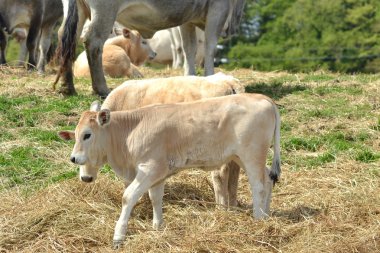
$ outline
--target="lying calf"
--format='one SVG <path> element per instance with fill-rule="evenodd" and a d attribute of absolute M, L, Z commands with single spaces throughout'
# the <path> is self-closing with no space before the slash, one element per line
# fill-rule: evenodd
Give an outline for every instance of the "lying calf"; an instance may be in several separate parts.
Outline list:
<path fill-rule="evenodd" d="M 153 227 L 158 228 L 163 221 L 162 214 L 162 201 L 164 193 L 164 183 L 166 178 L 183 169 L 197 167 L 212 170 L 221 165 L 232 160 L 239 164 L 246 171 L 253 194 L 253 213 L 255 218 L 260 219 L 269 214 L 270 199 L 272 182 L 276 182 L 280 174 L 280 116 L 276 105 L 266 96 L 255 94 L 239 94 L 227 96 L 200 100 L 194 102 L 151 106 L 129 111 L 111 112 L 107 109 L 96 111 L 87 111 L 82 114 L 75 131 L 59 131 L 59 136 L 66 140 L 75 139 L 75 144 L 71 156 L 71 162 L 80 165 L 80 179 L 85 182 L 91 182 L 96 179 L 99 168 L 108 163 L 118 176 L 132 181 L 123 194 L 122 211 L 116 225 L 113 239 L 115 247 L 120 246 L 126 235 L 128 222 L 132 209 L 140 197 L 148 190 L 153 208 Z M 270 172 L 266 170 L 266 157 L 272 141 L 274 135 L 274 158 Z"/>
<path fill-rule="evenodd" d="M 102 106 L 102 109 L 108 109 L 112 111 L 118 111 L 134 109 L 153 104 L 165 103 L 189 102 L 205 98 L 229 95 L 242 92 L 242 87 L 237 79 L 219 72 L 219 73 L 206 77 L 192 76 L 182 76 L 141 80 L 133 80 L 127 81 L 112 91 L 107 97 Z M 237 190 L 240 168 L 235 162 L 231 162 L 227 165 L 223 165 L 221 169 L 212 173 L 216 203 L 227 206 L 237 206 Z"/>
<path fill-rule="evenodd" d="M 131 31 L 125 28 L 123 30 L 123 34 L 107 40 L 104 45 L 103 49 L 102 64 L 105 75 L 112 77 L 122 77 L 137 78 L 142 77 L 142 75 L 136 66 L 142 65 L 148 58 L 153 59 L 156 55 L 150 47 L 145 39 L 144 40 L 137 31 Z M 78 57 L 74 64 L 74 75 L 78 77 L 90 77 L 90 71 L 86 53 L 84 50 Z"/>

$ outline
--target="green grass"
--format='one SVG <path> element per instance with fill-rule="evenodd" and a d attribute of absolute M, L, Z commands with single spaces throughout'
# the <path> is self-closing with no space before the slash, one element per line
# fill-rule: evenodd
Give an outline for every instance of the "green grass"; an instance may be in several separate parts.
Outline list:
<path fill-rule="evenodd" d="M 246 81 L 246 92 L 263 93 L 273 98 L 279 105 L 282 120 L 281 133 L 282 162 L 291 170 L 308 169 L 316 169 L 338 163 L 359 163 L 371 165 L 371 175 L 378 176 L 379 172 L 376 165 L 380 159 L 380 153 L 373 141 L 379 138 L 380 124 L 379 110 L 374 110 L 367 97 L 374 92 L 367 90 L 370 81 L 380 79 L 376 75 L 358 75 L 312 74 L 300 76 L 288 75 L 271 77 L 264 81 Z M 78 169 L 69 163 L 69 156 L 74 142 L 64 142 L 55 134 L 62 129 L 74 129 L 81 113 L 89 108 L 92 101 L 99 98 L 80 90 L 78 96 L 63 98 L 54 94 L 40 94 L 36 92 L 26 92 L 21 95 L 14 95 L 5 87 L 0 93 L 0 140 L 2 147 L 0 158 L 0 191 L 18 186 L 28 189 L 37 189 L 56 182 L 76 177 Z M 89 88 L 90 84 L 89 79 L 84 78 L 75 80 L 82 87 Z M 112 179 L 116 177 L 109 166 L 105 166 L 100 172 L 109 174 Z M 15 80 L 19 80 L 17 76 L 9 76 L 7 81 L 13 84 Z M 110 83 L 122 83 L 120 79 L 111 79 Z M 41 80 L 42 85 L 50 86 L 48 81 Z M 24 82 L 34 81 L 33 77 Z"/>
<path fill-rule="evenodd" d="M 372 130 L 378 131 L 380 123 L 378 116 L 379 110 L 374 110 L 374 107 L 367 98 L 373 95 L 372 91 L 367 91 L 368 82 L 380 79 L 374 75 L 362 75 L 310 74 L 296 80 L 289 78 L 274 78 L 268 81 L 249 84 L 246 88 L 247 92 L 263 93 L 277 100 L 281 107 L 282 125 L 281 129 L 282 137 L 281 144 L 283 161 L 294 169 L 314 169 L 340 161 L 353 161 L 371 164 L 379 161 L 380 154 L 379 149 L 374 148 L 373 141 L 379 138 Z M 300 134 L 299 128 L 305 128 Z M 320 125 L 320 129 L 316 129 L 316 125 Z"/>
<path fill-rule="evenodd" d="M 97 98 L 93 96 L 75 96 L 67 98 L 40 96 L 36 94 L 29 94 L 19 97 L 12 97 L 11 94 L 2 94 L 0 97 L 0 110 L 1 114 L 0 127 L 0 141 L 3 147 L 7 147 L 5 151 L 0 154 L 0 182 L 2 182 L 0 189 L 7 189 L 16 186 L 24 186 L 28 188 L 38 189 L 47 185 L 50 183 L 74 177 L 78 173 L 69 166 L 68 168 L 67 164 L 57 163 L 55 154 L 66 145 L 57 135 L 57 131 L 61 129 L 74 129 L 80 113 L 89 108 L 90 102 Z M 75 120 L 68 120 L 69 116 L 75 118 Z M 47 157 L 46 152 L 51 153 Z"/>

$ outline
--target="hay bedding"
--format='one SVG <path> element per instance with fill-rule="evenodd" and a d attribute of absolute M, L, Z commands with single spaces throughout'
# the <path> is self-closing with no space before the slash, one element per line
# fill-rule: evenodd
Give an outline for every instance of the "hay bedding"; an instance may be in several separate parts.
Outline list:
<path fill-rule="evenodd" d="M 272 205 L 272 215 L 267 221 L 256 221 L 251 218 L 250 195 L 245 175 L 242 175 L 239 197 L 240 206 L 232 211 L 216 207 L 213 203 L 213 194 L 210 188 L 209 174 L 201 171 L 183 172 L 168 180 L 165 191 L 164 204 L 164 214 L 165 224 L 162 230 L 156 231 L 151 229 L 152 211 L 149 199 L 146 195 L 138 202 L 129 224 L 129 235 L 122 250 L 129 252 L 364 252 L 378 252 L 380 245 L 380 202 L 378 197 L 379 183 L 369 176 L 363 177 L 366 173 L 362 170 L 352 171 L 356 185 L 349 174 L 341 176 L 343 167 L 321 169 L 317 171 L 306 171 L 292 172 L 284 165 L 285 173 L 280 185 L 275 188 Z M 123 187 L 121 182 L 113 179 L 106 175 L 101 175 L 96 184 L 84 184 L 75 179 L 56 184 L 25 198 L 18 192 L 13 190 L 1 195 L 0 252 L 113 252 L 111 248 L 114 226 L 120 212 Z"/>

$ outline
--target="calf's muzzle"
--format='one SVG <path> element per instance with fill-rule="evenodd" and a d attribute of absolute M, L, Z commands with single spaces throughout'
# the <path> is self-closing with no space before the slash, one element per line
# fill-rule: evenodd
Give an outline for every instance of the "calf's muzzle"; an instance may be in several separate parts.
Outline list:
<path fill-rule="evenodd" d="M 91 176 L 81 176 L 81 180 L 84 182 L 90 183 L 91 181 L 92 183 L 93 177 Z"/>

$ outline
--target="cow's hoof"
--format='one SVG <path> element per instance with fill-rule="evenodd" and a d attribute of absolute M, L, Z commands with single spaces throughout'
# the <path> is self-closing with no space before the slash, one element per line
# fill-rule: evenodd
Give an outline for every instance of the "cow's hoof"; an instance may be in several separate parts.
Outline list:
<path fill-rule="evenodd" d="M 95 91 L 93 92 L 94 94 L 99 96 L 101 99 L 105 99 L 108 95 L 110 92 L 110 91 L 108 88 L 107 90 L 99 91 Z"/>
<path fill-rule="evenodd" d="M 60 94 L 61 94 L 65 96 L 72 96 L 77 95 L 75 88 L 71 88 L 63 86 L 61 86 L 58 90 L 57 92 Z"/>
<path fill-rule="evenodd" d="M 121 240 L 114 240 L 113 243 L 113 249 L 116 250 L 121 248 L 123 244 L 123 241 Z"/>
<path fill-rule="evenodd" d="M 38 75 L 43 76 L 45 76 L 45 71 L 43 70 L 38 70 L 37 74 L 38 72 Z"/>

